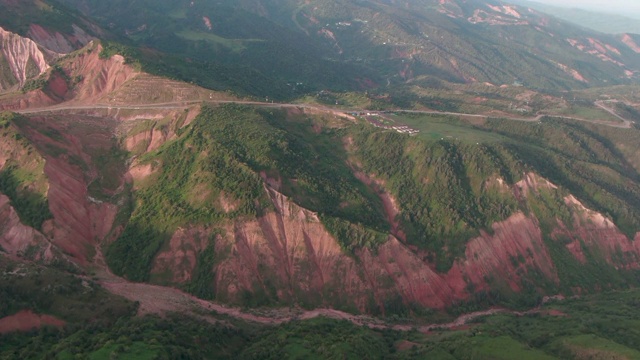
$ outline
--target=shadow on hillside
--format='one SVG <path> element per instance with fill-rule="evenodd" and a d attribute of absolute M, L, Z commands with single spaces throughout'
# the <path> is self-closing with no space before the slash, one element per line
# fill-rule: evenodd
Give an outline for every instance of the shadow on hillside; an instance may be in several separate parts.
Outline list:
<path fill-rule="evenodd" d="M 40 231 L 43 222 L 53 217 L 50 211 L 47 198 L 33 191 L 26 185 L 26 181 L 19 178 L 16 173 L 16 166 L 8 166 L 0 172 L 0 193 L 4 194 L 9 197 L 12 205 L 23 223 Z"/>

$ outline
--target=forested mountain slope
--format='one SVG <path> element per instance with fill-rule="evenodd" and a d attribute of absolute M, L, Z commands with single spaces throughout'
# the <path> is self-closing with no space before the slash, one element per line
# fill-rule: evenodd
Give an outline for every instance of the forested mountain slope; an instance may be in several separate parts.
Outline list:
<path fill-rule="evenodd" d="M 497 85 L 519 82 L 534 88 L 559 89 L 627 83 L 635 79 L 640 63 L 640 57 L 634 48 L 616 37 L 586 30 L 530 9 L 495 1 L 337 1 L 321 1 L 305 2 L 293 0 L 263 1 L 259 0 L 210 2 L 206 1 L 124 1 L 107 3 L 88 0 L 64 0 L 97 18 L 134 42 L 210 64 L 222 64 L 226 70 L 244 73 L 237 65 L 249 66 L 293 91 L 308 89 L 363 89 L 407 82 L 426 76 L 457 82 L 487 82 Z M 271 92 L 257 95 L 283 96 L 292 94 Z"/>

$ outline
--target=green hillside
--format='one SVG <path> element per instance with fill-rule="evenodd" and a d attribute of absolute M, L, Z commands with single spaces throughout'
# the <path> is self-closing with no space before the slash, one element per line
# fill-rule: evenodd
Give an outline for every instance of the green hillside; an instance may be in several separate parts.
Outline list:
<path fill-rule="evenodd" d="M 78 47 L 96 36 L 91 45 L 51 61 L 49 69 L 17 90 L 14 68 L 32 75 L 17 38 L 16 53 L 0 57 L 0 85 L 13 90 L 0 96 L 0 100 L 0 120 L 0 359 L 640 359 L 640 85 L 639 37 L 601 34 L 536 11 L 495 0 L 24 0 L 0 0 L 0 27 L 54 46 Z"/>
<path fill-rule="evenodd" d="M 0 113 L 0 140 L 4 145 L 0 150 L 0 155 L 4 160 L 0 170 L 0 193 L 9 197 L 22 222 L 37 229 L 41 228 L 43 222 L 51 217 L 48 207 L 47 197 L 48 182 L 44 174 L 45 161 L 36 151 L 32 144 L 22 136 L 19 130 L 19 124 L 25 121 L 23 117 L 9 113 Z"/>
<path fill-rule="evenodd" d="M 640 57 L 617 38 L 583 29 L 538 13 L 530 13 L 524 8 L 511 9 L 518 15 L 512 15 L 499 4 L 485 4 L 479 1 L 455 3 L 454 11 L 434 1 L 424 3 L 409 1 L 393 5 L 381 1 L 363 2 L 314 2 L 313 6 L 301 1 L 194 2 L 184 1 L 119 1 L 108 3 L 89 0 L 64 0 L 65 5 L 76 6 L 130 41 L 132 45 L 152 48 L 175 57 L 175 61 L 161 60 L 159 64 L 181 79 L 218 89 L 225 86 L 243 94 L 283 99 L 297 97 L 318 90 L 363 90 L 407 83 L 426 76 L 453 82 L 488 82 L 495 85 L 521 83 L 531 88 L 560 90 L 634 82 L 633 77 L 624 71 L 640 67 Z M 179 59 L 195 69 L 176 64 Z M 209 77 L 218 82 L 206 82 Z"/>
<path fill-rule="evenodd" d="M 356 256 L 363 247 L 375 250 L 385 242 L 392 229 L 376 190 L 355 177 L 358 170 L 378 179 L 400 205 L 397 217 L 408 244 L 428 253 L 438 272 L 446 274 L 458 260 L 464 259 L 468 242 L 483 232 L 491 232 L 492 225 L 520 212 L 535 217 L 540 224 L 543 238 L 558 272 L 559 282 L 555 283 L 533 271 L 522 275 L 534 284 L 532 292 L 571 292 L 577 287 L 589 292 L 602 287 L 623 288 L 635 283 L 633 272 L 617 271 L 598 250 L 584 248 L 587 263 L 580 263 L 557 238 L 558 220 L 571 229 L 576 210 L 567 205 L 565 198 L 572 194 L 589 208 L 605 214 L 631 238 L 640 228 L 640 188 L 637 181 L 639 164 L 634 152 L 638 130 L 612 128 L 584 123 L 543 119 L 539 124 L 496 119 L 477 124 L 457 119 L 417 115 L 397 115 L 391 120 L 422 130 L 415 137 L 375 128 L 362 122 L 330 121 L 321 117 L 288 114 L 281 110 L 225 105 L 220 107 L 206 107 L 191 125 L 176 129 L 178 137 L 152 152 L 139 156 L 138 166 L 151 166 L 153 174 L 135 186 L 130 217 L 122 236 L 107 248 L 107 261 L 115 273 L 137 281 L 149 281 L 155 257 L 179 228 L 202 226 L 213 230 L 211 241 L 231 222 L 256 219 L 274 209 L 262 186 L 266 177 L 279 181 L 279 190 L 302 207 L 318 213 L 323 224 L 337 239 L 344 252 Z M 518 183 L 531 173 L 543 176 L 559 188 L 541 187 L 525 198 L 514 193 Z M 502 288 L 498 281 L 488 303 L 525 304 L 530 293 L 516 294 Z M 230 255 L 202 252 L 199 266 L 213 267 Z M 193 283 L 186 288 L 199 294 L 214 295 L 200 285 Z M 633 255 L 621 253 L 617 259 L 622 265 L 635 262 Z M 235 205 L 232 211 L 222 208 L 217 200 L 222 196 Z M 208 271 L 204 270 L 202 281 L 211 281 Z"/>

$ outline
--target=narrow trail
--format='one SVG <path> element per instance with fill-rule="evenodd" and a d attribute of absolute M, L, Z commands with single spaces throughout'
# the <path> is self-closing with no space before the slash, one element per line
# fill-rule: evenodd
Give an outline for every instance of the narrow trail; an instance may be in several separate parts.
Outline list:
<path fill-rule="evenodd" d="M 255 101 L 229 100 L 211 100 L 203 101 L 199 100 L 195 101 L 187 101 L 143 104 L 131 105 L 97 104 L 86 105 L 72 104 L 64 104 L 47 107 L 18 110 L 11 110 L 17 113 L 24 114 L 35 114 L 76 110 L 93 110 L 104 109 L 109 110 L 113 109 L 120 110 L 166 110 L 179 109 L 203 103 L 212 104 L 236 104 L 276 108 L 299 108 L 332 113 L 337 116 L 348 118 L 352 118 L 351 113 L 359 113 L 366 110 L 344 110 L 307 104 L 283 103 L 271 103 Z M 601 120 L 595 120 L 566 116 L 543 114 L 539 114 L 534 117 L 500 117 L 491 115 L 479 114 L 471 114 L 454 112 L 423 110 L 409 110 L 405 109 L 389 110 L 385 112 L 422 114 L 431 115 L 447 115 L 465 117 L 471 117 L 484 119 L 497 118 L 514 121 L 533 122 L 538 122 L 543 118 L 548 118 L 565 119 L 590 123 L 618 128 L 623 128 L 628 129 L 633 126 L 633 122 L 618 115 L 611 109 L 607 107 L 600 101 L 596 101 L 595 105 L 601 108 L 622 121 L 622 124 Z"/>
<path fill-rule="evenodd" d="M 595 101 L 594 104 L 598 107 L 609 113 L 613 116 L 619 119 L 624 122 L 628 129 L 632 126 L 632 122 L 624 118 L 619 115 L 612 109 L 606 106 L 603 101 Z"/>

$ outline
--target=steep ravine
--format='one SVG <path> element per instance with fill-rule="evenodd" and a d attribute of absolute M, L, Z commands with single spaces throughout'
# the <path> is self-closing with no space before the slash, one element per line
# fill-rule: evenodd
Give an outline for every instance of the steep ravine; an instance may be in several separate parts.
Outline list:
<path fill-rule="evenodd" d="M 108 118 L 98 118 L 90 116 L 67 115 L 47 117 L 33 117 L 21 126 L 24 134 L 46 160 L 44 172 L 48 179 L 49 187 L 47 195 L 50 211 L 54 219 L 44 225 L 44 231 L 54 244 L 81 264 L 86 264 L 90 261 L 95 248 L 111 229 L 118 206 L 108 201 L 95 199 L 90 192 L 89 185 L 98 178 L 108 171 L 108 175 L 120 179 L 121 189 L 113 189 L 116 193 L 122 189 L 124 173 L 117 173 L 117 168 L 101 167 L 95 163 L 95 154 L 109 154 L 114 145 L 115 120 Z"/>

